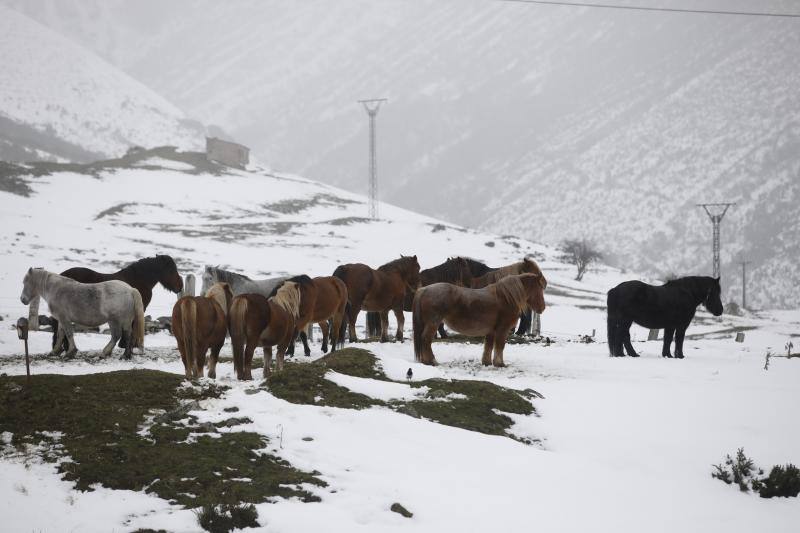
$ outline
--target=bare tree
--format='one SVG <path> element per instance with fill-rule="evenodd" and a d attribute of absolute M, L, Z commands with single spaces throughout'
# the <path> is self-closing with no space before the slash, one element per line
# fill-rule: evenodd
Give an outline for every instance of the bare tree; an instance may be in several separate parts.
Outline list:
<path fill-rule="evenodd" d="M 583 239 L 571 239 L 562 242 L 560 248 L 564 254 L 563 259 L 577 266 L 577 274 L 575 280 L 581 281 L 590 264 L 599 260 L 603 257 L 601 253 L 596 250 L 592 244 Z"/>

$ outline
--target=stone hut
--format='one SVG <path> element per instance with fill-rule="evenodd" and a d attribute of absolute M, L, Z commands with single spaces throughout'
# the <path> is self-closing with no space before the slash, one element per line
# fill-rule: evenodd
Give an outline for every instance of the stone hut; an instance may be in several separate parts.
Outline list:
<path fill-rule="evenodd" d="M 206 153 L 207 159 L 228 166 L 244 169 L 249 162 L 249 148 L 238 143 L 227 141 L 213 137 L 206 137 Z"/>

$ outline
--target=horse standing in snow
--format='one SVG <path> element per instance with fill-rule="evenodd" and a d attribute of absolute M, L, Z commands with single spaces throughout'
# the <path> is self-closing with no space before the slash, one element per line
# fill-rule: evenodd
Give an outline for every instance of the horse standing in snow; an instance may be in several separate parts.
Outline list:
<path fill-rule="evenodd" d="M 388 310 L 394 311 L 397 323 L 396 339 L 402 342 L 404 321 L 403 306 L 406 290 L 413 292 L 418 289 L 420 268 L 416 255 L 401 257 L 374 269 L 364 264 L 358 263 L 341 265 L 335 269 L 333 275 L 343 281 L 347 287 L 350 310 L 348 315 L 349 329 L 349 338 L 351 342 L 357 340 L 355 325 L 357 317 L 362 308 L 367 311 L 380 312 L 381 328 L 380 342 L 388 342 Z"/>
<path fill-rule="evenodd" d="M 504 366 L 503 352 L 507 337 L 515 324 L 520 313 L 528 307 L 540 314 L 545 310 L 544 293 L 546 281 L 543 275 L 527 273 L 507 276 L 494 283 L 479 289 L 465 288 L 446 283 L 437 283 L 419 289 L 415 296 L 413 306 L 413 331 L 415 359 L 425 364 L 436 364 L 431 344 L 438 325 L 443 322 L 451 329 L 469 336 L 485 336 L 482 361 L 484 365 Z"/>
<path fill-rule="evenodd" d="M 58 320 L 57 339 L 51 355 L 59 355 L 63 350 L 63 342 L 66 337 L 68 348 L 67 357 L 73 357 L 77 352 L 73 336 L 73 322 L 85 326 L 98 326 L 105 323 L 109 323 L 112 339 L 103 349 L 103 356 L 110 355 L 117 341 L 126 339 L 124 357 L 129 360 L 133 346 L 142 347 L 144 335 L 144 307 L 139 291 L 119 280 L 114 280 L 88 284 L 78 282 L 40 268 L 30 268 L 24 278 L 21 299 L 23 305 L 28 305 L 35 297 L 41 297 L 46 301 L 54 317 Z"/>
<path fill-rule="evenodd" d="M 285 282 L 277 290 L 275 296 L 267 298 L 259 294 L 244 294 L 236 296 L 233 300 L 229 316 L 228 327 L 230 332 L 235 372 L 239 380 L 253 380 L 251 372 L 253 353 L 260 344 L 264 352 L 263 377 L 268 378 L 270 373 L 273 346 L 277 346 L 276 361 L 276 371 L 282 371 L 284 364 L 284 355 L 296 332 L 295 326 L 301 303 L 301 292 L 296 282 Z"/>
<path fill-rule="evenodd" d="M 202 377 L 207 352 L 210 347 L 211 351 L 208 366 L 208 377 L 215 378 L 217 361 L 227 333 L 227 316 L 233 297 L 230 287 L 225 283 L 215 283 L 204 296 L 185 296 L 178 300 L 173 307 L 172 318 L 172 328 L 185 369 L 185 375 L 187 379 Z"/>
<path fill-rule="evenodd" d="M 715 316 L 722 315 L 723 308 L 720 297 L 721 288 L 718 278 L 694 276 L 671 280 L 661 286 L 652 286 L 636 280 L 624 282 L 608 291 L 607 296 L 607 325 L 609 350 L 612 357 L 624 357 L 623 347 L 630 357 L 639 357 L 631 344 L 629 328 L 634 322 L 648 329 L 664 329 L 664 339 L 662 356 L 671 358 L 670 345 L 675 335 L 675 358 L 684 358 L 683 347 L 685 332 L 694 317 L 697 307 L 702 303 L 706 309 Z"/>
<path fill-rule="evenodd" d="M 346 311 L 348 300 L 347 288 L 343 281 L 338 278 L 331 276 L 311 278 L 305 275 L 289 278 L 287 282 L 296 283 L 300 290 L 300 304 L 296 324 L 296 330 L 300 332 L 300 337 L 303 343 L 305 356 L 310 356 L 311 352 L 307 339 L 306 328 L 314 323 L 318 324 L 322 332 L 322 349 L 325 354 L 328 350 L 328 340 L 330 336 L 331 352 L 343 345 L 345 330 L 347 326 Z M 288 353 L 293 356 L 294 350 L 294 340 L 289 345 Z M 272 290 L 270 297 L 274 297 L 282 284 Z M 330 328 L 328 322 L 331 318 Z"/>

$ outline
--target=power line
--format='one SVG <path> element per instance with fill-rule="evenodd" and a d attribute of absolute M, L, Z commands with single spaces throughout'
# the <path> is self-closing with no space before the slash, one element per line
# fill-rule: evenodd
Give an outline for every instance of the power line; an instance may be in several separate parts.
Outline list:
<path fill-rule="evenodd" d="M 497 0 L 503 2 L 535 4 L 546 5 L 595 8 L 625 10 L 681 13 L 748 16 L 789 18 L 800 18 L 800 14 L 788 13 L 754 12 L 750 11 L 732 11 L 674 8 L 650 6 L 620 5 L 614 4 L 599 4 L 583 2 L 573 2 L 549 0 Z"/>

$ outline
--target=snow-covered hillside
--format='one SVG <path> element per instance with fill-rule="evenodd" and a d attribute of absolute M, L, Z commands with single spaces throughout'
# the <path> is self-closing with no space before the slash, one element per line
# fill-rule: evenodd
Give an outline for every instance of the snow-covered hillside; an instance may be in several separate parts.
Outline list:
<path fill-rule="evenodd" d="M 173 145 L 185 149 L 199 148 L 203 141 L 204 129 L 200 123 L 187 119 L 183 112 L 150 89 L 100 58 L 94 53 L 15 10 L 0 6 L 0 132 L 0 159 L 13 161 L 46 160 L 61 160 L 87 162 L 103 157 L 120 156 L 133 145 L 148 146 Z"/>
<path fill-rule="evenodd" d="M 800 431 L 795 423 L 800 369 L 797 360 L 775 359 L 765 372 L 764 355 L 798 334 L 800 319 L 796 311 L 716 319 L 701 311 L 689 331 L 685 361 L 661 359 L 659 343 L 645 343 L 646 330 L 632 330 L 641 358 L 609 359 L 604 342 L 604 291 L 631 275 L 603 266 L 588 273 L 583 283 L 573 282 L 573 268 L 558 261 L 553 249 L 524 240 L 464 229 L 384 203 L 381 221 L 369 221 L 363 197 L 295 176 L 254 168 L 244 172 L 216 167 L 195 156 L 165 149 L 91 166 L 4 167 L 0 197 L 0 373 L 25 374 L 20 344 L 10 324 L 25 311 L 19 302 L 22 275 L 30 265 L 58 271 L 77 264 L 108 271 L 140 257 L 164 252 L 174 256 L 182 273 L 199 272 L 204 264 L 220 264 L 259 278 L 286 273 L 330 274 L 339 262 L 362 261 L 376 266 L 404 254 L 417 254 L 424 269 L 456 254 L 473 256 L 499 266 L 531 253 L 549 279 L 542 330 L 554 343 L 510 344 L 505 351 L 506 369 L 480 366 L 480 344 L 435 343 L 438 368 L 414 363 L 411 342 L 358 344 L 374 353 L 391 382 L 327 372 L 323 379 L 375 399 L 418 398 L 405 376 L 410 367 L 415 381 L 437 378 L 486 381 L 521 391 L 533 388 L 545 397 L 533 400 L 536 415 L 511 414 L 511 438 L 453 427 L 377 405 L 363 410 L 291 403 L 256 383 L 236 383 L 230 362 L 220 363 L 217 382 L 231 388 L 222 395 L 193 404 L 198 424 L 215 424 L 235 411 L 240 424 L 215 430 L 217 439 L 230 432 L 249 431 L 270 439 L 264 451 L 317 476 L 328 486 L 302 486 L 321 501 L 307 504 L 294 497 L 257 505 L 262 532 L 337 531 L 610 531 L 794 531 L 800 515 L 796 499 L 764 500 L 710 478 L 711 466 L 742 445 L 761 465 L 800 461 Z M 35 442 L 22 453 L 8 445 L 14 436 L 4 432 L 0 441 L 0 512 L 9 531 L 135 531 L 142 527 L 181 533 L 198 531 L 196 513 L 143 490 L 115 490 L 99 485 L 84 493 L 60 476 L 55 464 L 38 460 Z M 164 332 L 145 337 L 146 352 L 130 361 L 96 356 L 108 337 L 97 334 L 78 334 L 79 357 L 72 361 L 45 357 L 50 334 L 31 333 L 32 373 L 77 375 L 135 368 L 183 373 L 173 338 Z M 158 287 L 148 313 L 169 315 L 175 296 Z M 407 519 L 389 510 L 393 502 L 400 502 L 415 515 Z M 745 343 L 734 343 L 732 335 L 745 329 Z M 223 453 L 218 456 L 220 471 L 229 463 Z M 594 343 L 577 342 L 594 331 Z M 49 432 L 42 439 L 60 439 Z"/>
<path fill-rule="evenodd" d="M 390 97 L 378 120 L 381 190 L 385 200 L 458 223 L 553 244 L 566 237 L 590 237 L 621 267 L 658 275 L 710 272 L 710 225 L 695 202 L 736 201 L 723 226 L 723 270 L 726 299 L 741 299 L 737 260 L 750 259 L 749 302 L 756 307 L 795 306 L 800 299 L 800 211 L 798 147 L 800 48 L 798 19 L 631 12 L 470 0 L 370 1 L 365 0 L 204 4 L 175 2 L 149 10 L 123 2 L 82 2 L 77 6 L 53 0 L 6 0 L 92 49 L 206 122 L 221 124 L 274 166 L 357 191 L 363 191 L 367 119 L 355 99 L 380 96 Z M 797 3 L 773 0 L 757 2 L 705 0 L 703 8 L 797 12 Z"/>

